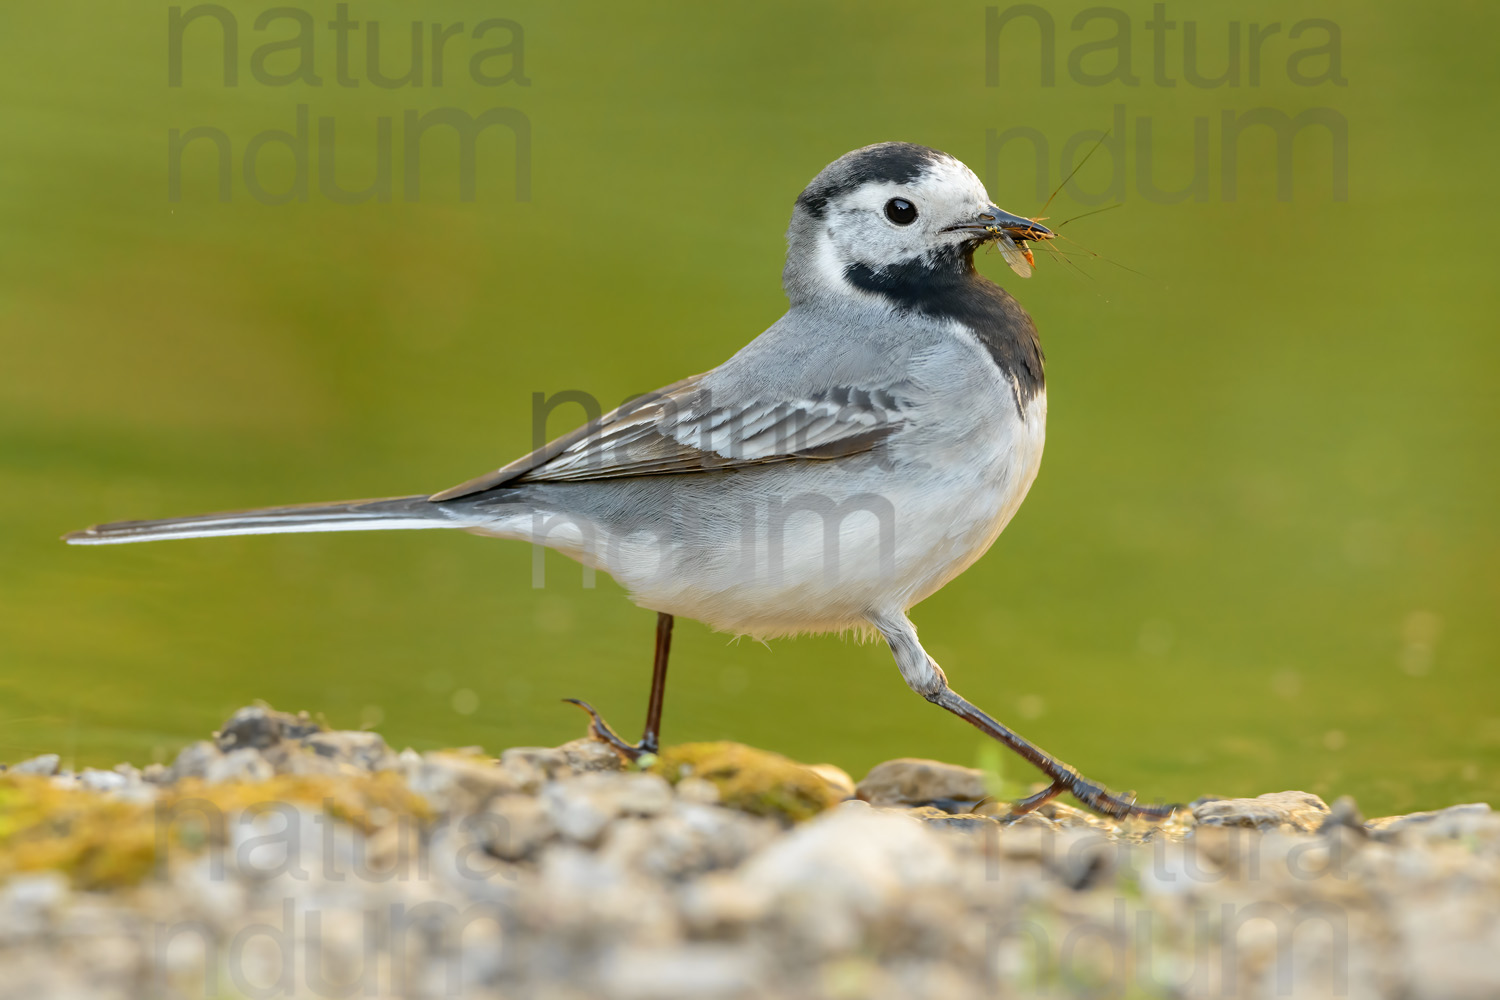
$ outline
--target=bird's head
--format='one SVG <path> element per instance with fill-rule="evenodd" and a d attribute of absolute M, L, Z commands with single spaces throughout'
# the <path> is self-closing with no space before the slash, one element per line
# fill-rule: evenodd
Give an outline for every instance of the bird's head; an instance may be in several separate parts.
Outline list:
<path fill-rule="evenodd" d="M 797 198 L 788 235 L 788 253 L 784 282 L 792 301 L 822 295 L 857 294 L 885 280 L 946 282 L 971 273 L 973 252 L 986 242 L 997 242 L 1014 270 L 1026 277 L 1030 271 L 1023 241 L 1052 239 L 1053 234 L 1044 226 L 996 207 L 976 174 L 960 161 L 941 151 L 905 142 L 886 142 L 851 151 L 825 167 Z"/>

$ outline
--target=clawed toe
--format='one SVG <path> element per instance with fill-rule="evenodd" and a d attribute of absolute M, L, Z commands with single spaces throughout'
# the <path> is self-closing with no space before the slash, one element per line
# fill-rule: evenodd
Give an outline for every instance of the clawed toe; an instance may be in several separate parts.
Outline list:
<path fill-rule="evenodd" d="M 658 748 L 655 740 L 646 737 L 638 744 L 630 744 L 618 735 L 588 702 L 574 698 L 565 698 L 564 701 L 577 706 L 587 713 L 590 718 L 589 732 L 591 737 L 608 745 L 627 762 L 634 763 L 649 754 L 655 754 Z"/>
<path fill-rule="evenodd" d="M 1057 797 L 1066 789 L 1063 784 L 1056 782 L 1044 789 L 1025 798 L 1012 803 L 1008 818 L 1016 818 L 1031 812 Z"/>
<path fill-rule="evenodd" d="M 1134 791 L 1119 796 L 1104 787 L 1075 774 L 1066 779 L 1059 778 L 1046 788 L 1012 804 L 1009 818 L 1015 818 L 1031 812 L 1065 792 L 1070 794 L 1088 809 L 1116 819 L 1122 819 L 1133 816 L 1155 819 L 1168 818 L 1178 807 L 1170 804 L 1138 805 Z"/>

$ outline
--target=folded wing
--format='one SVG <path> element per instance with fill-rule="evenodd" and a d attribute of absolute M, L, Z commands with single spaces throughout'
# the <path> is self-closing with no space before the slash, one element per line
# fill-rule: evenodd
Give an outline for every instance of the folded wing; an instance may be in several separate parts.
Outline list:
<path fill-rule="evenodd" d="M 836 387 L 799 399 L 717 403 L 703 383 L 704 376 L 694 376 L 632 401 L 500 469 L 431 496 L 432 501 L 454 500 L 506 485 L 540 482 L 572 482 L 637 476 L 691 474 L 793 460 L 831 460 L 866 452 L 897 430 L 905 418 L 900 390 L 866 390 Z"/>

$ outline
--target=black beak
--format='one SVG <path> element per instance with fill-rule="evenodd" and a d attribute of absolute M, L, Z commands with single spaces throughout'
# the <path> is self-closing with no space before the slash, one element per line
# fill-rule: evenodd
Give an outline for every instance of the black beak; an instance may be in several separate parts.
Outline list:
<path fill-rule="evenodd" d="M 948 227 L 946 231 L 971 233 L 980 238 L 997 236 L 1002 232 L 1015 241 L 1029 240 L 1033 241 L 1050 240 L 1055 235 L 1051 230 L 1037 222 L 1011 214 L 991 204 L 972 221 Z"/>

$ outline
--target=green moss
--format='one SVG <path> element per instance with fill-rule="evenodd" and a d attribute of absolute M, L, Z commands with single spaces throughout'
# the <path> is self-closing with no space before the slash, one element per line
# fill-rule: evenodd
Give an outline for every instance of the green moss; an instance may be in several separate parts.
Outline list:
<path fill-rule="evenodd" d="M 90 793 L 58 788 L 46 777 L 22 775 L 0 776 L 0 877 L 16 872 L 52 870 L 66 874 L 77 887 L 90 889 L 137 883 L 150 872 L 155 862 L 155 830 L 150 806 Z"/>
<path fill-rule="evenodd" d="M 139 884 L 158 866 L 160 850 L 195 852 L 221 840 L 225 824 L 208 819 L 285 803 L 323 810 L 326 814 L 367 833 L 400 819 L 425 822 L 432 817 L 427 803 L 393 773 L 367 775 L 282 775 L 263 782 L 227 782 L 210 786 L 191 780 L 161 791 L 155 802 L 133 801 L 80 789 L 59 788 L 46 777 L 9 774 L 0 776 L 0 878 L 17 872 L 60 871 L 80 889 L 107 889 Z"/>
<path fill-rule="evenodd" d="M 675 784 L 686 777 L 693 776 L 710 781 L 718 788 L 720 800 L 724 805 L 757 815 L 800 821 L 812 817 L 840 801 L 841 793 L 810 768 L 777 754 L 732 742 L 687 743 L 664 748 L 649 769 Z"/>

